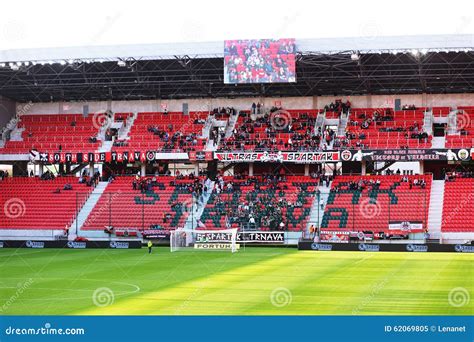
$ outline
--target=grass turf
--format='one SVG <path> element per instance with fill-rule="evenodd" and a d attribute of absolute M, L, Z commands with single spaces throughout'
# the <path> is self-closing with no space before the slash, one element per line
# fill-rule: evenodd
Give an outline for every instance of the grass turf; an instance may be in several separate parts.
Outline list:
<path fill-rule="evenodd" d="M 234 254 L 227 252 L 184 252 L 170 253 L 168 248 L 156 248 L 150 256 L 146 250 L 84 250 L 50 249 L 45 250 L 9 249 L 0 250 L 0 315 L 22 314 L 31 315 L 62 314 L 181 315 L 345 315 L 362 315 L 473 315 L 474 299 L 469 298 L 474 294 L 473 267 L 474 255 L 458 253 L 383 253 L 298 251 L 286 248 L 249 248 Z"/>

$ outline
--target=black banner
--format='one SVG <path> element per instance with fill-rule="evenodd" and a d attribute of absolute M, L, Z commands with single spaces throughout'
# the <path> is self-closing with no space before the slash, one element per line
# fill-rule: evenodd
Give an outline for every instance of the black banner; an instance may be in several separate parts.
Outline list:
<path fill-rule="evenodd" d="M 109 152 L 79 153 L 61 152 L 53 153 L 39 152 L 35 150 L 30 150 L 30 159 L 33 161 L 38 161 L 44 163 L 48 163 L 52 164 L 57 163 L 66 163 L 64 164 L 73 163 L 87 163 L 91 162 L 98 163 L 127 163 L 140 162 L 144 163 L 146 162 L 153 163 L 156 159 L 156 152 L 152 151 L 140 152 L 141 151 L 127 152 L 128 151 L 120 152 L 113 151 Z"/>
<path fill-rule="evenodd" d="M 0 248 L 29 248 L 33 249 L 54 248 L 81 249 L 100 248 L 123 249 L 132 249 L 141 248 L 142 244 L 140 240 L 125 240 L 103 241 L 72 241 L 60 240 L 48 241 L 26 240 L 28 241 L 20 240 L 7 240 L 5 241 L 0 241 Z"/>
<path fill-rule="evenodd" d="M 143 238 L 148 239 L 169 239 L 170 237 L 170 231 L 168 230 L 161 230 L 155 229 L 157 230 L 150 229 L 152 230 L 144 230 L 142 233 Z"/>
<path fill-rule="evenodd" d="M 402 244 L 378 243 L 380 244 L 372 243 L 317 243 L 307 240 L 309 241 L 300 241 L 298 244 L 298 249 L 301 250 L 326 251 L 350 251 L 373 252 L 411 252 L 415 253 L 420 252 L 422 253 L 427 252 L 446 252 L 469 253 L 474 253 L 474 245 L 463 245 L 459 244 L 455 245 L 451 244 L 414 244 L 406 243 Z"/>

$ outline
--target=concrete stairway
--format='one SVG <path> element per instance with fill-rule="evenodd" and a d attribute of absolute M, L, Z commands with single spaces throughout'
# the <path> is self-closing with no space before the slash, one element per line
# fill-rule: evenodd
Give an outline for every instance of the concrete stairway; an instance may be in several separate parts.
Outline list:
<path fill-rule="evenodd" d="M 201 138 L 209 139 L 209 134 L 211 130 L 214 125 L 214 120 L 215 122 L 214 116 L 210 115 L 209 114 L 204 125 L 202 129 L 201 136 Z"/>
<path fill-rule="evenodd" d="M 205 193 L 203 193 L 202 200 L 197 199 L 193 199 L 191 203 L 187 203 L 186 206 L 192 210 L 189 214 L 185 223 L 184 229 L 196 229 L 197 225 L 197 222 L 200 218 L 214 189 L 215 182 L 210 180 L 205 184 L 209 190 Z"/>
<path fill-rule="evenodd" d="M 22 128 L 14 127 L 11 131 L 10 136 L 10 140 L 13 141 L 23 141 L 23 139 L 22 134 L 25 129 L 26 128 Z"/>
<path fill-rule="evenodd" d="M 216 145 L 215 143 L 214 145 L 214 141 L 213 139 L 209 139 L 207 142 L 204 150 L 210 152 L 216 151 L 219 145 L 221 139 L 220 136 L 218 136 Z"/>
<path fill-rule="evenodd" d="M 441 238 L 441 233 L 442 215 L 444 199 L 444 180 L 433 180 L 431 188 L 430 201 L 430 205 L 428 219 L 428 231 L 430 235 L 430 238 L 437 239 Z"/>
<path fill-rule="evenodd" d="M 236 115 L 231 115 L 228 121 L 228 124 L 226 128 L 225 134 L 225 138 L 228 138 L 232 136 L 233 132 L 234 129 L 238 119 L 239 115 L 238 114 Z"/>
<path fill-rule="evenodd" d="M 105 190 L 109 182 L 99 182 L 83 206 L 80 210 L 76 218 L 73 222 L 71 226 L 70 231 L 75 232 L 77 227 L 77 235 L 85 237 L 108 237 L 105 233 L 101 231 L 83 231 L 81 230 L 84 224 Z"/>
<path fill-rule="evenodd" d="M 314 133 L 317 134 L 318 132 L 318 130 L 320 127 L 322 132 L 325 121 L 325 113 L 318 113 L 316 120 L 314 129 Z"/>
<path fill-rule="evenodd" d="M 342 113 L 340 117 L 337 133 L 337 136 L 344 136 L 346 132 L 347 125 L 350 112 L 346 114 Z"/>
<path fill-rule="evenodd" d="M 103 123 L 99 130 L 99 131 L 96 137 L 98 138 L 96 139 L 103 141 L 105 140 L 105 136 L 107 131 L 111 126 L 113 122 L 113 117 L 107 116 L 105 121 Z"/>
<path fill-rule="evenodd" d="M 10 139 L 12 131 L 16 129 L 18 121 L 19 121 L 17 117 L 13 117 L 5 126 L 1 131 L 0 143 L 0 147 L 4 147 L 6 141 Z"/>
<path fill-rule="evenodd" d="M 118 132 L 118 138 L 119 140 L 123 140 L 128 139 L 128 135 L 138 115 L 137 111 L 136 113 L 135 111 L 132 116 L 127 118 L 127 120 L 126 125 L 122 125 Z"/>
<path fill-rule="evenodd" d="M 444 149 L 445 148 L 445 144 L 446 140 L 444 136 L 442 137 L 433 137 L 432 140 L 432 148 L 440 149 Z"/>
<path fill-rule="evenodd" d="M 446 135 L 454 135 L 458 133 L 457 128 L 457 110 L 453 110 L 448 114 L 447 121 L 447 131 Z"/>
<path fill-rule="evenodd" d="M 423 130 L 429 135 L 432 135 L 433 133 L 433 116 L 432 111 L 426 111 L 424 114 L 423 126 Z"/>
<path fill-rule="evenodd" d="M 101 145 L 98 151 L 99 152 L 110 152 L 113 146 L 113 141 L 107 141 L 103 140 Z"/>
<path fill-rule="evenodd" d="M 326 206 L 329 195 L 330 185 L 329 187 L 323 186 L 319 186 L 318 188 L 320 192 L 319 196 L 314 196 L 313 203 L 311 208 L 311 212 L 307 226 L 307 233 L 311 225 L 314 225 L 316 228 L 320 226 L 324 213 L 325 206 Z M 323 200 L 323 206 L 321 209 L 320 201 Z"/>

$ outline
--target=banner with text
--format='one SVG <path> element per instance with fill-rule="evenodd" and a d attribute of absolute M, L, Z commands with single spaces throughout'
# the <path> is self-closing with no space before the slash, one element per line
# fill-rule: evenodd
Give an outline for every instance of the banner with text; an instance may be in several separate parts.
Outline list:
<path fill-rule="evenodd" d="M 215 152 L 215 158 L 220 161 L 233 162 L 280 162 L 303 163 L 312 163 L 335 162 L 339 162 L 339 151 L 311 152 L 284 152 L 281 151 L 277 152 Z"/>

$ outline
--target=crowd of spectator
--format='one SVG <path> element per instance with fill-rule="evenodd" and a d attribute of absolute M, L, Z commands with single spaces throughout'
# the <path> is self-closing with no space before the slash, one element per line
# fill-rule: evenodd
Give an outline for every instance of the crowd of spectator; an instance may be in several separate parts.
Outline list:
<path fill-rule="evenodd" d="M 190 172 L 188 175 L 184 175 L 177 171 L 176 171 L 174 179 L 169 182 L 170 186 L 176 189 L 184 192 L 193 194 L 198 201 L 202 202 L 202 197 L 204 193 L 208 191 L 208 186 L 209 182 L 207 177 L 200 177 L 195 175 L 194 172 Z M 132 190 L 137 190 L 143 193 L 151 192 L 153 188 L 159 185 L 160 181 L 158 175 L 148 176 L 141 176 L 138 172 L 132 180 Z M 177 182 L 182 180 L 187 180 L 190 182 Z M 175 202 L 173 206 L 179 205 L 179 202 Z"/>
<path fill-rule="evenodd" d="M 277 42 L 270 40 L 253 40 L 249 41 L 241 40 L 233 41 L 226 44 L 224 55 L 226 64 L 225 71 L 226 83 L 261 83 L 284 82 L 294 82 L 296 78 L 295 61 L 295 47 L 294 40 L 290 39 L 281 39 Z"/>
<path fill-rule="evenodd" d="M 333 179 L 334 177 L 330 175 L 327 175 L 319 171 L 315 171 L 310 173 L 310 177 L 318 181 L 318 186 L 324 186 L 329 187 L 330 183 Z"/>
<path fill-rule="evenodd" d="M 334 112 L 339 114 L 340 115 L 342 113 L 347 114 L 351 108 L 351 104 L 349 100 L 348 99 L 345 103 L 341 100 L 339 99 L 334 102 L 332 102 L 324 107 L 325 112 Z"/>
<path fill-rule="evenodd" d="M 87 170 L 83 170 L 83 171 L 80 177 L 79 178 L 79 183 L 81 184 L 85 184 L 88 186 L 97 186 L 100 181 L 101 175 L 99 171 L 95 171 L 92 176 L 89 175 Z M 111 177 L 115 178 L 115 174 Z M 111 181 L 109 176 L 109 182 Z"/>
<path fill-rule="evenodd" d="M 367 137 L 367 133 L 364 131 L 377 126 L 383 122 L 394 122 L 393 112 L 387 108 L 374 111 L 370 116 L 364 113 L 358 114 L 356 119 L 350 120 L 348 123 L 349 127 L 346 131 L 345 136 L 341 137 L 337 137 L 334 146 L 337 147 L 349 147 L 366 148 L 370 147 L 364 141 Z M 385 126 L 378 128 L 378 132 L 399 132 L 404 133 L 405 139 L 418 139 L 420 142 L 427 143 L 429 139 L 428 133 L 424 131 L 421 125 L 416 121 L 411 125 L 407 127 L 394 125 L 390 127 Z M 408 148 L 408 145 L 401 144 L 399 148 Z M 361 128 L 357 131 L 350 127 L 356 127 Z"/>
<path fill-rule="evenodd" d="M 333 187 L 330 191 L 333 192 L 338 193 L 342 190 L 358 191 L 362 191 L 366 190 L 375 191 L 380 189 L 381 182 L 380 179 L 362 179 L 362 178 L 357 181 L 351 181 L 346 184 L 339 184 Z M 426 189 L 426 181 L 422 178 L 416 178 L 408 177 L 408 175 L 403 175 L 400 179 L 400 183 L 408 183 L 410 189 L 416 188 L 421 189 Z M 391 189 L 394 188 L 392 184 Z"/>
<path fill-rule="evenodd" d="M 299 197 L 293 202 L 286 199 L 285 192 L 289 188 L 285 183 L 287 177 L 283 174 L 266 174 L 251 177 L 244 173 L 235 175 L 232 180 L 224 181 L 223 177 L 218 177 L 215 187 L 215 208 L 220 215 L 224 215 L 227 228 L 233 227 L 237 227 L 241 229 L 254 229 L 287 230 L 288 225 L 286 213 L 289 208 L 300 208 L 305 204 Z M 233 192 L 241 192 L 241 187 L 246 187 L 247 191 L 245 199 L 235 207 L 231 200 Z M 300 186 L 300 191 L 306 191 L 308 187 L 304 184 Z M 250 191 L 247 187 L 251 187 Z"/>
<path fill-rule="evenodd" d="M 372 179 L 368 180 L 362 179 L 357 180 L 359 181 L 350 181 L 347 185 L 347 187 L 343 189 L 341 184 L 339 184 L 333 187 L 330 191 L 333 192 L 337 193 L 341 191 L 341 190 L 362 191 L 366 189 L 374 190 L 378 190 L 380 186 L 381 183 L 379 179 L 375 180 Z"/>
<path fill-rule="evenodd" d="M 452 182 L 456 180 L 458 178 L 474 178 L 474 171 L 469 170 L 463 171 L 450 170 L 450 171 L 443 170 L 445 182 Z"/>
<path fill-rule="evenodd" d="M 43 172 L 41 176 L 40 177 L 41 180 L 53 180 L 57 177 L 50 171 L 48 170 L 44 172 Z"/>
<path fill-rule="evenodd" d="M 199 142 L 197 133 L 187 133 L 185 134 L 179 131 L 174 131 L 174 128 L 172 124 L 168 124 L 168 130 L 161 129 L 157 127 L 152 125 L 147 128 L 148 132 L 152 133 L 153 135 L 158 136 L 161 142 L 164 143 L 161 150 L 172 151 L 179 150 L 187 152 L 188 151 L 194 151 L 198 146 Z M 202 140 L 202 146 L 206 145 L 205 144 L 205 140 Z"/>
<path fill-rule="evenodd" d="M 211 112 L 212 115 L 217 119 L 225 119 L 231 116 L 231 115 L 235 115 L 237 114 L 237 110 L 233 107 L 215 107 Z"/>
<path fill-rule="evenodd" d="M 401 182 L 405 182 L 409 183 L 409 189 L 418 188 L 416 187 L 424 189 L 426 187 L 426 183 L 424 179 L 423 178 L 417 179 L 418 178 L 412 179 L 405 175 L 401 178 Z"/>
<path fill-rule="evenodd" d="M 298 116 L 290 119 L 286 118 L 285 124 L 281 125 L 274 121 L 279 119 L 271 112 L 254 119 L 246 117 L 243 123 L 233 131 L 233 135 L 222 144 L 222 150 L 228 151 L 235 150 L 244 150 L 249 147 L 255 150 L 268 151 L 290 150 L 295 151 L 319 151 L 321 139 L 323 138 L 323 133 L 320 129 L 317 133 L 314 132 L 315 118 L 311 117 L 306 113 L 302 113 Z M 333 140 L 334 132 L 330 131 L 330 135 L 329 140 Z"/>

